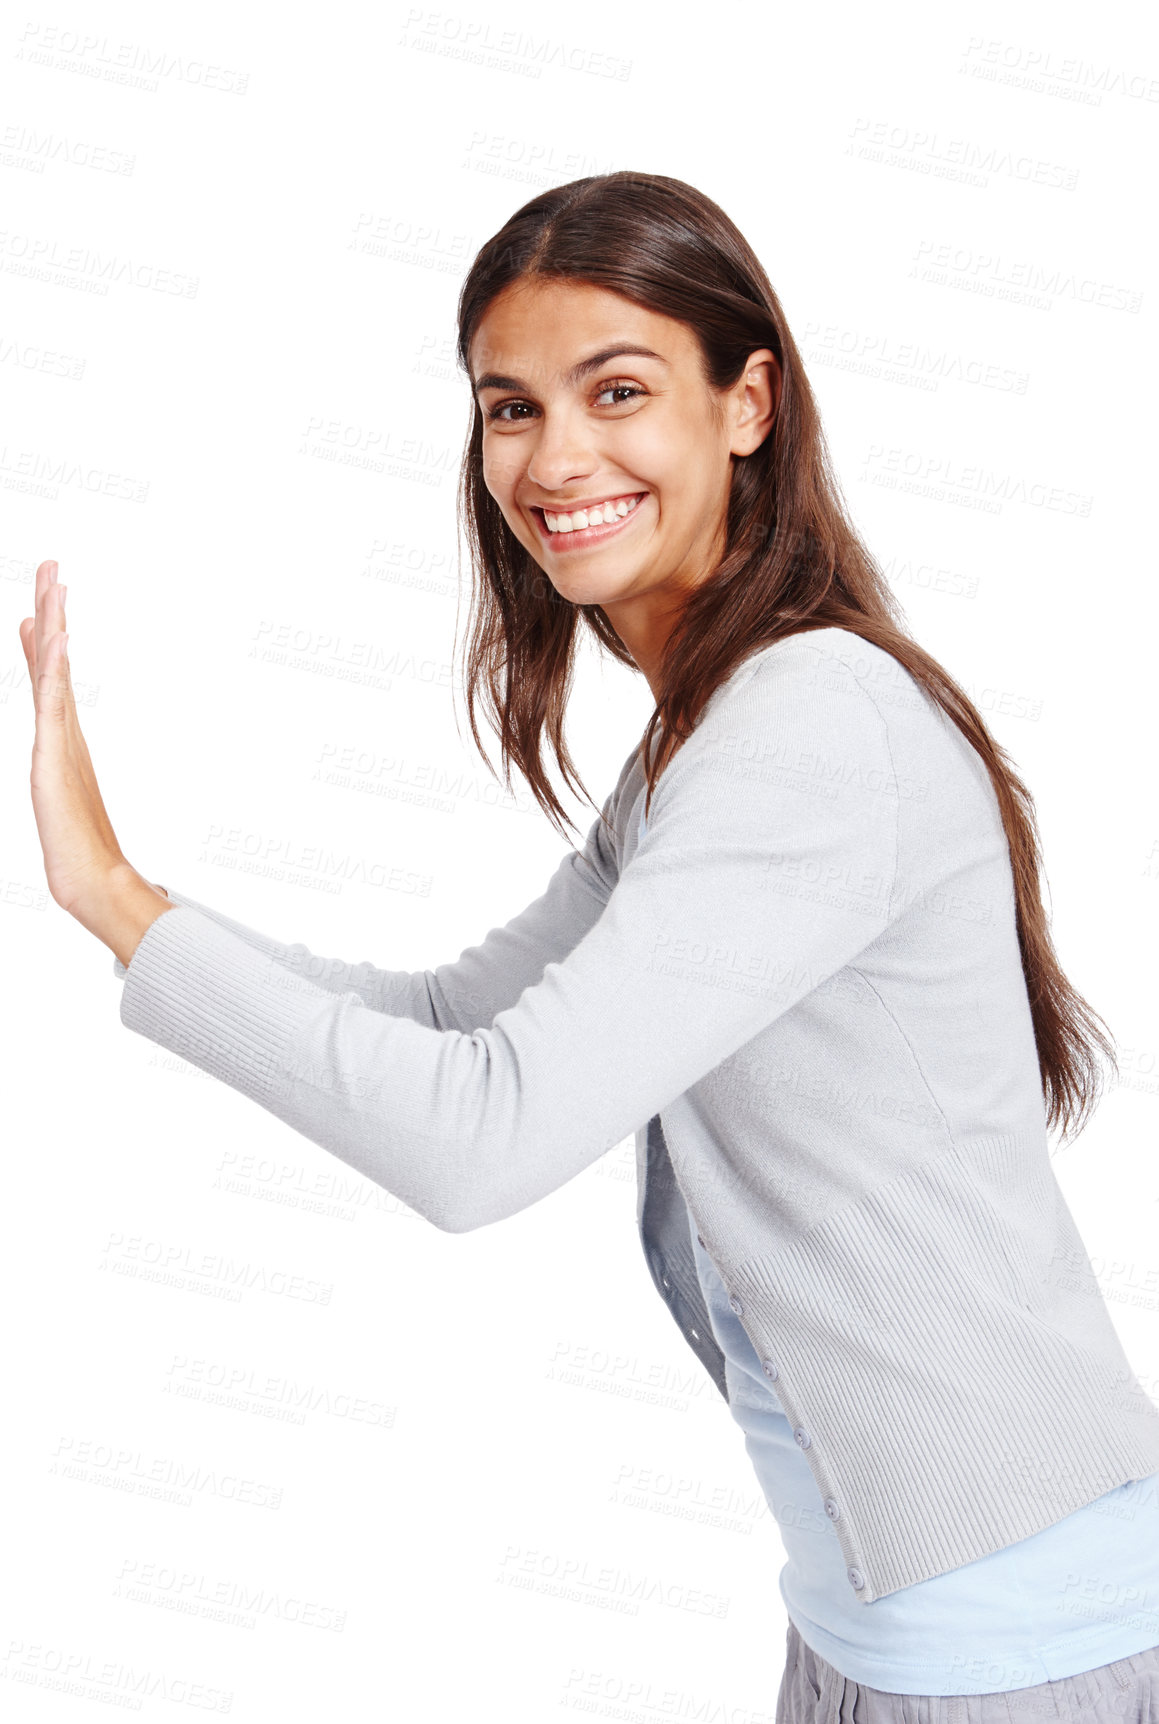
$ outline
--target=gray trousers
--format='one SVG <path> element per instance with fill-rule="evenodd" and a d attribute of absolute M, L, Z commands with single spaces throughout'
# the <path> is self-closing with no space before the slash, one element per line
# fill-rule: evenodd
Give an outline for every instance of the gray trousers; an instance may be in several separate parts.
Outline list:
<path fill-rule="evenodd" d="M 845 1678 L 802 1640 L 792 1621 L 788 1624 L 786 1668 L 776 1704 L 775 1724 L 1024 1724 L 1144 1724 L 1159 1724 L 1159 1646 L 1070 1677 L 1009 1691 L 959 1696 L 932 1697 L 885 1692 Z"/>

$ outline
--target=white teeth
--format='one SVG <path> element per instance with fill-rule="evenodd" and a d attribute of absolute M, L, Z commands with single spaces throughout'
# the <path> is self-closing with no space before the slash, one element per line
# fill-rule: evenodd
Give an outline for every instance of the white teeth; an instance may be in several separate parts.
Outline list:
<path fill-rule="evenodd" d="M 634 509 L 639 501 L 638 496 L 630 499 L 622 498 L 615 502 L 608 501 L 586 510 L 578 510 L 571 514 L 554 514 L 545 510 L 544 515 L 549 531 L 566 533 L 594 525 L 611 523 L 618 518 L 622 518 Z"/>

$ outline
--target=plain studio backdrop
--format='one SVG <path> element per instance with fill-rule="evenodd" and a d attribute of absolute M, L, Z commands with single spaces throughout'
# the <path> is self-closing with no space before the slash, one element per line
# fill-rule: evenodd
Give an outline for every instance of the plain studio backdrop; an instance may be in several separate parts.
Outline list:
<path fill-rule="evenodd" d="M 1055 1166 L 1134 1366 L 1159 1395 L 1159 1020 L 1154 965 L 1159 898 L 1152 581 L 1156 284 L 1146 199 L 1159 124 L 1159 47 L 1138 6 L 718 7 L 680 18 L 661 6 L 340 6 L 324 15 L 213 3 L 164 9 L 55 0 L 13 11 L 2 33 L 0 421 L 5 1009 L 4 1380 L 0 1711 L 22 1721 L 216 1710 L 242 1723 L 471 1718 L 531 1724 L 575 1710 L 608 1718 L 770 1720 L 785 1655 L 780 1541 L 733 1421 L 653 1289 L 636 1235 L 633 1140 L 504 1225 L 446 1236 L 260 1108 L 121 1027 L 112 955 L 50 900 L 27 787 L 33 703 L 18 634 L 39 560 L 60 560 L 79 715 L 121 847 L 144 875 L 323 954 L 417 970 L 453 958 L 540 893 L 564 848 L 518 778 L 508 795 L 471 746 L 457 672 L 468 599 L 457 565 L 454 496 L 470 403 L 453 358 L 455 296 L 475 249 L 537 190 L 591 173 L 629 167 L 688 179 L 723 205 L 764 261 L 803 354 L 850 509 L 924 644 L 965 684 L 1038 800 L 1056 942 L 1066 970 L 1119 1038 L 1122 1078 Z M 586 647 L 569 713 L 571 747 L 598 806 L 652 707 L 646 682 Z M 581 837 L 594 810 L 569 802 Z"/>

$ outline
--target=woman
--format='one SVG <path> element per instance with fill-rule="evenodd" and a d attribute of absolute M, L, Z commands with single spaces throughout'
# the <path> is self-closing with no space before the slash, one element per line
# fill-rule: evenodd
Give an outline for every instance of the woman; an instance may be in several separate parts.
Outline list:
<path fill-rule="evenodd" d="M 480 688 L 512 758 L 555 824 L 562 813 L 540 756 L 545 731 L 567 777 L 563 713 L 581 621 L 614 658 L 646 675 L 657 707 L 579 851 L 565 856 L 540 899 L 454 962 L 414 974 L 318 957 L 146 882 L 121 853 L 98 792 L 70 693 L 55 564 L 38 569 L 36 616 L 20 625 L 37 699 L 32 796 L 53 897 L 115 952 L 123 1023 L 228 1083 L 450 1232 L 487 1225 L 534 1203 L 636 1132 L 640 1239 L 657 1288 L 738 1421 L 789 1554 L 780 1582 L 790 1623 L 777 1720 L 1148 1718 L 1159 1703 L 1159 1412 L 1132 1375 L 1051 1166 L 1046 1134 L 1086 1123 L 1109 1042 L 1057 964 L 1043 911 L 1033 802 L 963 690 L 902 630 L 889 589 L 844 514 L 802 364 L 764 269 L 721 209 L 682 181 L 622 172 L 583 179 L 534 198 L 480 251 L 460 293 L 458 352 L 475 400 L 461 499 L 477 577 L 468 681 L 472 734 Z"/>

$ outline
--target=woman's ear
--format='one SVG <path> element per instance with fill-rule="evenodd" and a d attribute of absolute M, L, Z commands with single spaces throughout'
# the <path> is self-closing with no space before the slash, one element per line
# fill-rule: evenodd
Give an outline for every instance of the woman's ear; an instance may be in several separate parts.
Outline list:
<path fill-rule="evenodd" d="M 730 453 L 748 455 L 761 445 L 771 430 L 779 407 L 782 385 L 782 369 L 774 353 L 768 347 L 751 352 L 747 360 L 744 371 L 733 391 L 735 407 Z"/>

